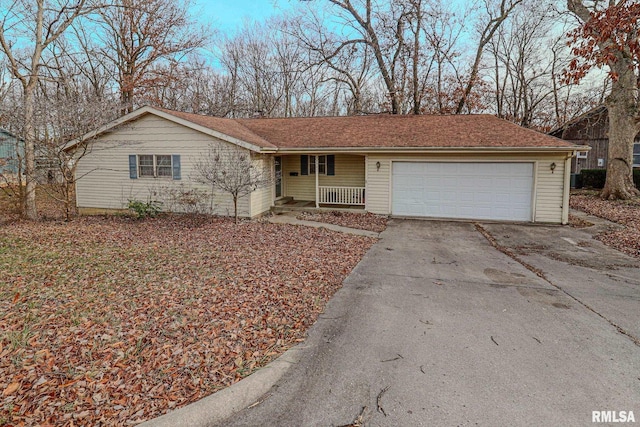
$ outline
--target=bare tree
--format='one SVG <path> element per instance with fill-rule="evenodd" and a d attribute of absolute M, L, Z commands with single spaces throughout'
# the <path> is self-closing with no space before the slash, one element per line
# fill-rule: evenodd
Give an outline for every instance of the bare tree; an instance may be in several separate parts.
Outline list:
<path fill-rule="evenodd" d="M 384 6 L 370 0 L 355 1 L 347 0 L 327 0 L 335 9 L 335 17 L 339 19 L 342 25 L 348 26 L 351 30 L 343 33 L 352 36 L 342 39 L 334 50 L 333 56 L 337 55 L 343 50 L 355 45 L 365 44 L 370 48 L 388 95 L 389 109 L 392 114 L 401 114 L 404 91 L 402 75 L 406 72 L 406 63 L 402 62 L 402 56 L 406 51 L 405 41 L 407 20 L 411 13 L 407 4 L 402 0 L 393 1 Z"/>
<path fill-rule="evenodd" d="M 557 98 L 561 89 L 554 80 L 554 70 L 562 66 L 562 60 L 567 60 L 559 48 L 565 37 L 563 33 L 555 35 L 553 30 L 560 18 L 551 6 L 535 2 L 527 2 L 522 5 L 520 9 L 513 14 L 509 23 L 498 30 L 489 44 L 487 53 L 492 56 L 493 66 L 493 75 L 491 76 L 494 86 L 495 111 L 498 117 L 507 119 L 526 127 L 536 127 L 549 121 L 545 116 L 552 116 L 548 110 L 551 105 L 551 97 Z M 552 56 L 547 50 L 551 44 Z"/>
<path fill-rule="evenodd" d="M 2 5 L 4 17 L 0 23 L 0 48 L 7 58 L 11 75 L 21 83 L 23 95 L 23 117 L 22 136 L 25 146 L 25 178 L 26 184 L 23 203 L 23 216 L 33 220 L 38 218 L 35 196 L 36 184 L 34 177 L 35 167 L 35 93 L 41 78 L 41 69 L 43 65 L 43 55 L 50 45 L 62 36 L 77 18 L 93 12 L 103 5 L 87 0 L 35 0 L 15 0 Z"/>
<path fill-rule="evenodd" d="M 496 5 L 494 0 L 483 0 L 484 6 L 488 19 L 484 24 L 480 24 L 479 33 L 479 38 L 473 62 L 470 69 L 466 84 L 457 105 L 456 113 L 461 114 L 467 106 L 469 98 L 474 86 L 478 84 L 480 67 L 485 48 L 492 39 L 496 32 L 513 11 L 523 0 L 500 0 Z"/>
<path fill-rule="evenodd" d="M 93 27 L 81 20 L 74 23 L 71 28 L 73 32 L 73 37 L 68 37 L 69 41 L 68 44 L 74 44 L 77 49 L 70 49 L 66 58 L 74 67 L 77 75 L 82 77 L 82 79 L 91 89 L 95 98 L 108 97 L 112 95 L 111 85 L 116 80 L 117 72 L 115 65 L 109 62 L 100 52 L 101 48 L 93 32 Z"/>
<path fill-rule="evenodd" d="M 253 191 L 270 185 L 272 181 L 272 176 L 268 161 L 263 158 L 254 158 L 253 154 L 247 150 L 239 147 L 230 147 L 225 149 L 215 146 L 211 146 L 208 152 L 202 154 L 200 160 L 196 162 L 195 167 L 197 174 L 197 181 L 211 186 L 212 191 L 218 190 L 230 195 L 233 199 L 235 223 L 238 223 L 238 199 L 250 195 Z"/>
<path fill-rule="evenodd" d="M 75 208 L 75 184 L 85 176 L 76 174 L 78 162 L 91 151 L 92 138 L 81 138 L 118 116 L 119 104 L 115 100 L 111 101 L 102 97 L 95 97 L 92 92 L 87 93 L 70 92 L 63 96 L 46 97 L 44 94 L 37 97 L 37 112 L 38 156 L 41 163 L 37 169 L 37 175 L 40 181 L 49 183 L 40 187 L 54 200 L 62 204 L 65 214 L 65 220 L 70 220 Z"/>
<path fill-rule="evenodd" d="M 465 38 L 465 30 L 471 11 L 467 9 L 455 12 L 449 5 L 444 4 L 442 0 L 429 2 L 424 18 L 424 29 L 427 49 L 431 55 L 426 58 L 427 64 L 421 74 L 421 89 L 426 99 L 423 110 L 429 113 L 450 114 L 455 112 L 460 93 L 464 84 L 464 77 L 461 72 L 466 66 L 462 52 L 461 39 Z"/>
<path fill-rule="evenodd" d="M 247 117 L 253 114 L 259 114 L 265 116 L 277 115 L 276 112 L 284 96 L 280 80 L 282 76 L 278 71 L 268 30 L 263 26 L 258 25 L 252 26 L 247 25 L 234 36 L 225 40 L 221 49 L 222 54 L 220 60 L 233 80 L 235 105 L 233 116 Z"/>
<path fill-rule="evenodd" d="M 334 107 L 332 108 L 333 116 L 343 109 L 339 104 L 341 100 L 340 93 L 344 87 L 349 95 L 345 99 L 345 104 L 344 108 L 347 115 L 359 114 L 373 112 L 366 99 L 366 88 L 372 78 L 372 64 L 373 54 L 371 49 L 366 43 L 355 43 L 345 46 L 339 35 L 333 33 L 327 26 L 326 18 L 311 8 L 304 16 L 297 20 L 291 28 L 292 33 L 305 50 L 309 52 L 309 62 L 307 72 L 316 67 L 321 67 L 327 69 L 325 80 L 337 83 L 331 89 Z"/>
<path fill-rule="evenodd" d="M 116 6 L 100 11 L 102 29 L 97 31 L 97 35 L 101 40 L 101 54 L 117 69 L 117 81 L 123 106 L 123 113 L 131 112 L 136 104 L 137 97 L 144 94 L 145 89 L 166 83 L 173 75 L 160 73 L 167 68 L 157 68 L 162 63 L 179 62 L 183 56 L 205 45 L 207 38 L 205 28 L 200 28 L 190 19 L 188 11 L 190 4 L 189 0 L 176 1 L 172 0 L 115 0 Z"/>

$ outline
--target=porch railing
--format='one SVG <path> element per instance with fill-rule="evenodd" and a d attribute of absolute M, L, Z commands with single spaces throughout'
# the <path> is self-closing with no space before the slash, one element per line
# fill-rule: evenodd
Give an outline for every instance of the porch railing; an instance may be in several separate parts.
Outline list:
<path fill-rule="evenodd" d="M 318 204 L 353 205 L 365 205 L 365 187 L 347 187 L 325 186 L 318 186 L 319 196 Z"/>

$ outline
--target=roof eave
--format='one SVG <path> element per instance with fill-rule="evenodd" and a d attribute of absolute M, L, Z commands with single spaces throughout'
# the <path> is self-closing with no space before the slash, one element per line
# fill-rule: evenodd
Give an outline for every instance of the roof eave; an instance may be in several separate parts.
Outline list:
<path fill-rule="evenodd" d="M 484 153 L 488 152 L 497 153 L 529 153 L 533 152 L 564 153 L 592 150 L 590 146 L 582 145 L 583 146 L 573 145 L 569 146 L 547 147 L 307 147 L 301 148 L 297 147 L 289 148 L 282 147 L 277 150 L 278 154 L 324 153 L 333 153 L 337 152 L 354 153 L 371 153 L 382 154 L 413 153 Z"/>
<path fill-rule="evenodd" d="M 219 139 L 247 149 L 254 152 L 275 152 L 276 147 L 263 147 L 244 141 L 195 123 L 154 108 L 149 106 L 144 106 L 130 113 L 112 121 L 101 127 L 67 143 L 63 149 L 66 151 L 86 141 L 96 138 L 112 129 L 131 121 L 135 120 L 147 114 L 152 114 L 165 119 Z"/>

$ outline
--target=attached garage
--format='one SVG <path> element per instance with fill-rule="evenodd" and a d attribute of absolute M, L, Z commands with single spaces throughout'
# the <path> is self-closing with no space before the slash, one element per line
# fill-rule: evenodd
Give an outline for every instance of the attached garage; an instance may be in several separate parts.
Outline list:
<path fill-rule="evenodd" d="M 534 162 L 392 162 L 392 214 L 398 216 L 469 219 L 523 221 L 533 221 Z"/>

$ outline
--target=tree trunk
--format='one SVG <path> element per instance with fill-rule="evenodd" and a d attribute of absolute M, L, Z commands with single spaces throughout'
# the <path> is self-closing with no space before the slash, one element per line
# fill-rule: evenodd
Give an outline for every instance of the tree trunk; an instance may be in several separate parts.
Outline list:
<path fill-rule="evenodd" d="M 421 99 L 419 79 L 420 40 L 420 36 L 422 29 L 422 18 L 421 1 L 419 1 L 414 4 L 415 11 L 416 27 L 414 35 L 412 70 L 412 75 L 413 85 L 412 89 L 413 95 L 413 114 L 417 115 L 421 114 Z"/>
<path fill-rule="evenodd" d="M 25 164 L 25 193 L 23 211 L 25 217 L 30 220 L 37 220 L 38 218 L 36 203 L 35 157 L 35 136 L 34 113 L 34 105 L 35 101 L 34 97 L 35 85 L 35 81 L 32 80 L 24 89 L 24 128 L 25 148 L 24 152 Z"/>
<path fill-rule="evenodd" d="M 68 222 L 71 220 L 71 196 L 73 189 L 74 184 L 67 181 L 63 184 L 65 187 L 65 221 Z"/>
<path fill-rule="evenodd" d="M 611 92 L 605 102 L 608 108 L 609 126 L 609 136 L 607 173 L 605 185 L 601 195 L 602 199 L 628 199 L 640 195 L 640 191 L 635 187 L 633 180 L 633 169 L 632 165 L 634 140 L 640 129 L 637 124 L 638 108 L 635 98 L 637 90 L 635 73 L 628 60 L 623 59 L 620 53 L 617 63 L 612 64 L 612 70 L 618 74 L 618 79 L 613 81 Z"/>
<path fill-rule="evenodd" d="M 233 197 L 234 209 L 234 216 L 235 224 L 238 224 L 238 207 L 237 209 L 238 196 L 234 195 Z"/>

